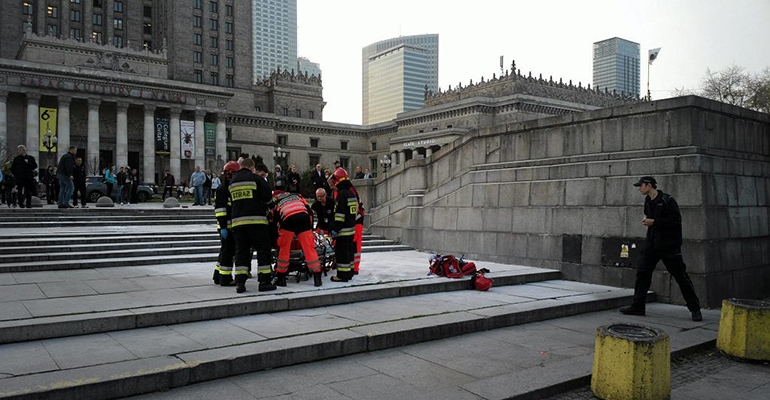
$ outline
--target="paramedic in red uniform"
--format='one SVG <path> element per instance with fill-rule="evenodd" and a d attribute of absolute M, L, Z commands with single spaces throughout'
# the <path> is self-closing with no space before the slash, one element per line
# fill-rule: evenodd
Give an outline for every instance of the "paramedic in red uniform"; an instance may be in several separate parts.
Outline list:
<path fill-rule="evenodd" d="M 312 229 L 312 210 L 304 198 L 299 194 L 277 190 L 273 192 L 275 205 L 273 217 L 277 218 L 279 227 L 277 244 L 279 248 L 276 270 L 277 275 L 276 286 L 286 286 L 286 279 L 290 261 L 292 240 L 296 237 L 303 251 L 308 271 L 314 275 L 314 286 L 321 286 L 321 266 L 318 257 L 315 244 L 315 236 Z"/>

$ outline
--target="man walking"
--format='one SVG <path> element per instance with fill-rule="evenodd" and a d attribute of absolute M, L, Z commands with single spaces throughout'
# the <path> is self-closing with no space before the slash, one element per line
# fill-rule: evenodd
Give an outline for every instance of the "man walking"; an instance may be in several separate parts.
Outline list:
<path fill-rule="evenodd" d="M 86 191 L 86 171 L 85 166 L 81 157 L 76 157 L 73 175 L 74 179 L 73 181 L 74 185 L 73 198 L 73 206 L 77 206 L 78 198 L 78 194 L 80 195 L 82 208 L 87 208 L 86 204 L 87 200 Z"/>
<path fill-rule="evenodd" d="M 173 189 L 175 185 L 175 179 L 173 175 L 171 174 L 169 170 L 165 170 L 165 176 L 163 180 L 164 184 L 164 191 L 162 196 L 162 200 L 165 200 L 166 196 L 167 192 L 169 196 L 169 197 L 173 197 Z"/>
<path fill-rule="evenodd" d="M 59 183 L 59 187 L 58 208 L 74 208 L 69 203 L 74 191 L 75 154 L 78 149 L 74 146 L 70 146 L 67 153 L 66 153 L 61 157 L 57 167 L 57 176 Z"/>
<path fill-rule="evenodd" d="M 34 157 L 26 153 L 26 148 L 23 144 L 18 146 L 18 155 L 14 158 L 11 169 L 12 173 L 16 178 L 16 182 L 18 189 L 18 197 L 19 207 L 24 208 L 26 203 L 26 208 L 31 208 L 31 198 L 37 194 L 36 185 L 34 174 L 38 167 Z"/>
<path fill-rule="evenodd" d="M 190 179 L 190 184 L 193 188 L 194 192 L 194 202 L 193 206 L 198 205 L 204 205 L 203 187 L 205 183 L 206 179 L 205 173 L 201 169 L 199 165 L 197 165 L 195 170 Z"/>
<path fill-rule="evenodd" d="M 681 216 L 678 205 L 673 197 L 657 189 L 657 182 L 655 178 L 650 176 L 643 176 L 634 186 L 638 187 L 641 194 L 645 195 L 644 216 L 642 222 L 647 228 L 646 247 L 642 255 L 642 259 L 638 268 L 632 305 L 620 309 L 621 313 L 629 315 L 645 315 L 646 296 L 650 287 L 653 273 L 658 261 L 662 260 L 667 270 L 675 279 L 680 288 L 692 317 L 692 321 L 701 321 L 702 317 L 699 300 L 695 292 L 694 287 L 686 271 L 686 267 L 681 253 L 682 235 Z"/>

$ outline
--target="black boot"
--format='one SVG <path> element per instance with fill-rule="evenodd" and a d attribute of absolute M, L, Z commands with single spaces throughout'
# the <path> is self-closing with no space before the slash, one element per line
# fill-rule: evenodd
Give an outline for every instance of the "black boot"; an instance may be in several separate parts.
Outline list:
<path fill-rule="evenodd" d="M 275 282 L 275 286 L 278 286 L 283 287 L 287 286 L 287 282 L 286 277 L 287 277 L 287 273 L 277 273 L 277 277 Z"/>
<path fill-rule="evenodd" d="M 213 280 L 216 285 L 220 284 L 220 275 L 218 271 L 219 270 L 214 270 L 213 275 Z"/>
<path fill-rule="evenodd" d="M 317 272 L 313 274 L 314 280 L 314 286 L 317 287 L 323 286 L 322 285 L 322 274 L 321 272 Z"/>
<path fill-rule="evenodd" d="M 260 282 L 258 287 L 258 291 L 260 292 L 276 290 L 276 286 L 273 283 L 269 282 Z"/>
<path fill-rule="evenodd" d="M 236 282 L 236 291 L 237 293 L 241 293 L 245 292 L 246 288 L 245 287 L 245 283 L 247 279 L 245 275 L 241 274 L 237 275 L 235 280 Z"/>

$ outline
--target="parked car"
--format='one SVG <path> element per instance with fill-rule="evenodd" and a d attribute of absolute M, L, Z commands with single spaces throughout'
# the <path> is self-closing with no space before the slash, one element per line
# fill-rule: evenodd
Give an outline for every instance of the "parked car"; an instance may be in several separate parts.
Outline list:
<path fill-rule="evenodd" d="M 97 202 L 99 198 L 106 195 L 107 185 L 103 181 L 103 176 L 91 176 L 86 178 L 86 194 L 89 202 L 93 203 Z M 140 202 L 145 202 L 152 198 L 159 193 L 156 185 L 152 184 L 139 183 L 137 190 L 137 200 Z M 113 190 L 112 197 L 115 198 L 118 193 L 117 185 L 113 185 Z"/>

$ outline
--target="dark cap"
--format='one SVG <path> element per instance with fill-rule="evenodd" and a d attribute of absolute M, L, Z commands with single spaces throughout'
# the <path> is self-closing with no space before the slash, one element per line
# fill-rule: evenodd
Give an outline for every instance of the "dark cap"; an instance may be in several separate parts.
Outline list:
<path fill-rule="evenodd" d="M 655 178 L 651 176 L 644 176 L 640 178 L 638 182 L 637 182 L 632 185 L 638 187 L 642 184 L 651 184 L 656 187 L 657 183 L 657 182 Z"/>

